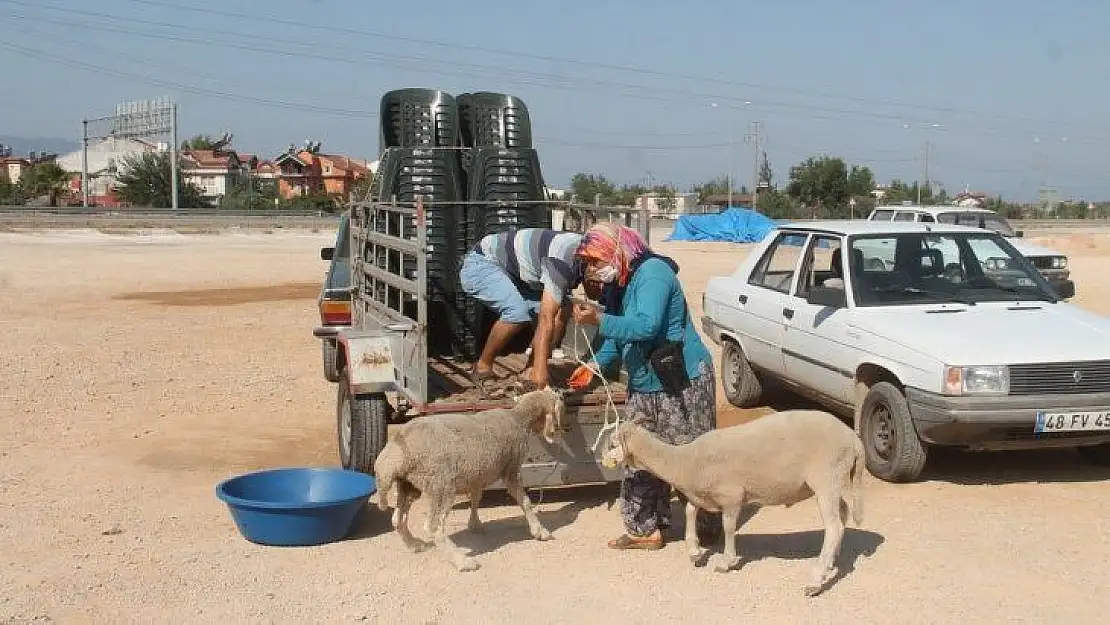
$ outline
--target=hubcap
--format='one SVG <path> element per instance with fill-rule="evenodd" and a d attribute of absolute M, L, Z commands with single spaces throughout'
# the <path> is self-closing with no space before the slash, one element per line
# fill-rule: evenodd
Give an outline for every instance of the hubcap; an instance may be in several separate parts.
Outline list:
<path fill-rule="evenodd" d="M 349 400 L 345 397 L 342 404 L 340 431 L 340 449 L 341 459 L 346 463 L 350 457 L 351 440 L 352 436 L 351 431 L 351 410 Z"/>
<path fill-rule="evenodd" d="M 739 353 L 733 350 L 727 362 L 725 381 L 732 389 L 737 389 L 740 383 L 740 376 L 741 366 Z"/>
<path fill-rule="evenodd" d="M 874 407 L 871 417 L 871 444 L 877 455 L 884 460 L 889 460 L 894 444 L 894 433 L 893 420 L 889 407 L 884 404 L 880 404 Z"/>

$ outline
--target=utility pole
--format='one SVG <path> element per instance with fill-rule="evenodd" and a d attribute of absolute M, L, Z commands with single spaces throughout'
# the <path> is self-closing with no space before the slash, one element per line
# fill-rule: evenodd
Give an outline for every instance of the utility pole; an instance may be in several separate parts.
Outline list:
<path fill-rule="evenodd" d="M 82 204 L 85 209 L 89 209 L 89 198 L 88 187 L 89 183 L 88 162 L 88 146 L 89 142 L 88 135 L 88 119 L 82 121 L 83 130 L 82 149 L 82 179 L 81 183 L 82 189 Z"/>
<path fill-rule="evenodd" d="M 748 134 L 744 136 L 746 142 L 753 144 L 753 186 L 751 190 L 752 204 L 752 209 L 756 211 L 758 202 L 759 173 L 760 169 L 760 156 L 762 152 L 761 141 L 761 121 L 752 121 L 749 125 L 750 129 Z"/>
<path fill-rule="evenodd" d="M 176 212 L 179 207 L 178 186 L 178 148 L 177 105 L 173 103 L 171 115 L 171 143 L 170 147 L 171 151 L 171 201 L 172 209 Z"/>

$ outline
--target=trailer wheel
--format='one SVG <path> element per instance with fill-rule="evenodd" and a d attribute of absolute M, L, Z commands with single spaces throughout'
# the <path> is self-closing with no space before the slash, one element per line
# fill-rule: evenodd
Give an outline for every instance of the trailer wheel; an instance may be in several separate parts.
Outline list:
<path fill-rule="evenodd" d="M 330 382 L 338 382 L 339 378 L 339 374 L 336 360 L 338 351 L 336 339 L 321 339 L 322 351 L 322 359 L 325 379 Z"/>
<path fill-rule="evenodd" d="M 373 463 L 386 443 L 388 422 L 392 409 L 384 393 L 363 394 L 355 395 L 350 392 L 349 380 L 345 374 L 341 374 L 337 389 L 337 416 L 338 446 L 341 463 L 344 468 L 373 475 Z"/>

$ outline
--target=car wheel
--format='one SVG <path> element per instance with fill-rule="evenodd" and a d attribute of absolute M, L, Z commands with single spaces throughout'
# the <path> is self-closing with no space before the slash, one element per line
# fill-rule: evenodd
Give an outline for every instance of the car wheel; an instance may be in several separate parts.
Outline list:
<path fill-rule="evenodd" d="M 901 391 L 891 383 L 879 382 L 872 386 L 865 397 L 860 411 L 861 421 L 860 434 L 865 452 L 867 469 L 877 478 L 890 482 L 913 482 L 920 474 L 926 462 L 926 450 L 918 437 L 911 418 L 907 401 Z"/>
<path fill-rule="evenodd" d="M 1110 466 L 1110 444 L 1100 444 L 1098 445 L 1077 447 L 1077 450 L 1082 459 L 1089 463 L 1100 466 Z"/>
<path fill-rule="evenodd" d="M 355 395 L 350 392 L 349 382 L 346 375 L 341 375 L 339 381 L 337 391 L 337 428 L 339 453 L 342 466 L 347 469 L 373 475 L 373 463 L 386 444 L 388 423 L 392 409 L 384 393 L 363 394 Z"/>
<path fill-rule="evenodd" d="M 755 373 L 739 345 L 734 341 L 726 340 L 723 347 L 722 360 L 722 384 L 725 395 L 729 402 L 740 408 L 749 408 L 757 405 L 762 395 L 763 390 L 761 382 Z"/>
<path fill-rule="evenodd" d="M 322 359 L 325 378 L 330 382 L 338 382 L 339 378 L 339 374 L 337 368 L 337 342 L 333 339 L 321 339 L 322 351 Z"/>

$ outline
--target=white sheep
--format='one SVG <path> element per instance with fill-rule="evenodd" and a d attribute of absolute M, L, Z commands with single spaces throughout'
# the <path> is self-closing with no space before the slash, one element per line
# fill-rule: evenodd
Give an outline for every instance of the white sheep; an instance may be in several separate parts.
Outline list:
<path fill-rule="evenodd" d="M 478 569 L 478 563 L 458 548 L 447 536 L 446 519 L 458 494 L 467 494 L 470 499 L 469 530 L 482 531 L 477 509 L 484 489 L 500 479 L 508 492 L 522 508 L 532 536 L 540 541 L 552 539 L 551 534 L 539 521 L 523 488 L 520 474 L 531 432 L 538 432 L 550 444 L 561 431 L 564 402 L 561 391 L 549 387 L 521 395 L 512 409 L 496 409 L 467 414 L 446 414 L 421 417 L 396 428 L 374 463 L 378 487 L 378 507 L 388 509 L 391 493 L 396 488 L 396 502 L 391 521 L 407 547 L 417 552 L 428 550 L 434 544 L 416 539 L 408 529 L 408 513 L 413 502 L 423 494 L 429 498 L 429 509 L 425 530 L 460 572 Z"/>
<path fill-rule="evenodd" d="M 804 587 L 805 595 L 816 596 L 836 575 L 835 565 L 849 512 L 856 527 L 863 523 L 862 476 L 865 465 L 861 441 L 851 428 L 826 411 L 794 410 L 771 414 L 747 424 L 710 431 L 687 444 L 674 446 L 662 441 L 640 425 L 641 415 L 620 425 L 611 436 L 602 460 L 610 468 L 618 463 L 647 471 L 672 484 L 686 499 L 686 536 L 691 562 L 698 563 L 707 551 L 699 544 L 695 529 L 696 510 L 721 512 L 725 542 L 724 553 L 716 558 L 715 570 L 724 573 L 740 564 L 734 545 L 742 508 L 746 504 L 791 506 L 815 495 L 825 530 L 821 552 L 817 558 L 811 582 Z"/>

